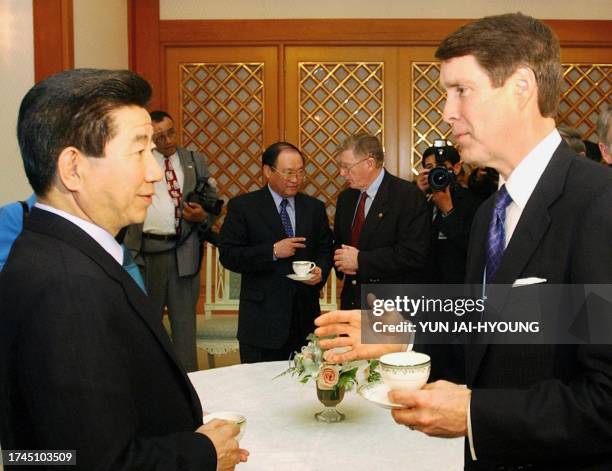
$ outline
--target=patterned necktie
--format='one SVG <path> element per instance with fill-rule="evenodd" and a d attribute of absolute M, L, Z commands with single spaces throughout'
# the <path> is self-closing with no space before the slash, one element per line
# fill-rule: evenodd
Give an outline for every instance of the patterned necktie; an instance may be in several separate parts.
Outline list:
<path fill-rule="evenodd" d="M 358 248 L 360 235 L 362 229 L 365 221 L 365 206 L 366 200 L 368 196 L 367 192 L 362 192 L 359 200 L 351 231 L 351 246 Z"/>
<path fill-rule="evenodd" d="M 182 198 L 182 192 L 175 172 L 171 164 L 169 157 L 164 156 L 165 177 L 169 194 L 173 201 L 174 205 L 175 226 L 176 236 L 180 235 L 180 227 L 181 211 L 180 207 Z"/>
<path fill-rule="evenodd" d="M 123 246 L 123 265 L 122 265 L 125 270 L 139 286 L 146 295 L 146 290 L 142 276 L 139 269 L 134 260 L 132 256 L 130 251 L 124 246 Z"/>
<path fill-rule="evenodd" d="M 293 237 L 294 234 L 290 218 L 286 208 L 289 202 L 287 199 L 283 199 L 280 205 L 281 209 L 280 210 L 280 215 L 281 221 L 285 232 L 288 237 Z"/>
<path fill-rule="evenodd" d="M 491 221 L 489 228 L 486 249 L 486 277 L 488 281 L 493 279 L 499 267 L 505 248 L 505 212 L 512 200 L 504 185 L 498 191 L 495 200 L 495 204 Z"/>

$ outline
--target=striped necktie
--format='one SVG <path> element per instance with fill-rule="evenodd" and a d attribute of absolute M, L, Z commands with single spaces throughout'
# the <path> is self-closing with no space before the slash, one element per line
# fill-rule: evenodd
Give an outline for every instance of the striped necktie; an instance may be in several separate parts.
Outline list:
<path fill-rule="evenodd" d="M 495 205 L 493 211 L 493 215 L 489 227 L 486 248 L 486 278 L 488 282 L 493 279 L 499 267 L 505 248 L 505 215 L 506 209 L 512 202 L 512 198 L 508 193 L 504 184 L 498 191 L 495 200 Z"/>
<path fill-rule="evenodd" d="M 286 208 L 289 203 L 288 199 L 283 199 L 280 205 L 281 209 L 280 210 L 280 216 L 283 227 L 285 232 L 288 237 L 293 237 L 294 235 L 293 229 L 289 215 Z"/>

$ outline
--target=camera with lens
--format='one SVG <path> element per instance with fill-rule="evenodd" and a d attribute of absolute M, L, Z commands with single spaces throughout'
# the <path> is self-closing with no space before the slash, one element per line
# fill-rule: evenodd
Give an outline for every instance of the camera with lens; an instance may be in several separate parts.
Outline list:
<path fill-rule="evenodd" d="M 455 148 L 447 144 L 446 140 L 440 139 L 435 139 L 433 147 L 429 148 L 424 155 L 428 155 L 435 154 L 436 167 L 431 170 L 428 175 L 428 183 L 431 191 L 444 191 L 449 185 L 452 189 L 456 185 L 457 177 L 453 169 L 448 169 L 445 165 L 446 160 L 453 164 L 460 160 L 458 153 Z"/>
<path fill-rule="evenodd" d="M 213 186 L 205 177 L 197 177 L 197 181 L 195 189 L 186 196 L 186 201 L 199 204 L 208 214 L 219 215 L 225 202 L 221 199 L 207 197 L 207 192 L 208 188 Z"/>

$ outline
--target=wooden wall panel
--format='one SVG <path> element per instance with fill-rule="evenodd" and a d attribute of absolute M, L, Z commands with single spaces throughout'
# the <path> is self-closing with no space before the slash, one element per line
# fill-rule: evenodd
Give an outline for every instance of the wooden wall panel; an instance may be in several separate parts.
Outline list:
<path fill-rule="evenodd" d="M 35 81 L 38 82 L 55 73 L 74 67 L 73 5 L 71 0 L 33 0 L 34 57 Z"/>

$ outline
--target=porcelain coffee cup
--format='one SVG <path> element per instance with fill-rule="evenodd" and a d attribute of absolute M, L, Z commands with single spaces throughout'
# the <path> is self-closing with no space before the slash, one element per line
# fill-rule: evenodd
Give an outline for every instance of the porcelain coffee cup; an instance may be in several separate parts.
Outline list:
<path fill-rule="evenodd" d="M 423 353 L 410 351 L 386 354 L 380 357 L 380 373 L 384 382 L 390 389 L 401 390 L 415 390 L 419 389 L 426 384 L 429 377 L 431 366 L 431 360 L 429 356 Z"/>
<path fill-rule="evenodd" d="M 228 411 L 219 411 L 207 414 L 203 416 L 203 424 L 207 424 L 213 420 L 218 419 L 236 423 L 240 427 L 240 431 L 235 438 L 238 442 L 242 438 L 245 432 L 246 426 L 246 417 L 238 412 Z"/>
<path fill-rule="evenodd" d="M 293 270 L 297 276 L 305 276 L 311 272 L 315 268 L 316 264 L 310 261 L 294 261 L 292 265 Z"/>

